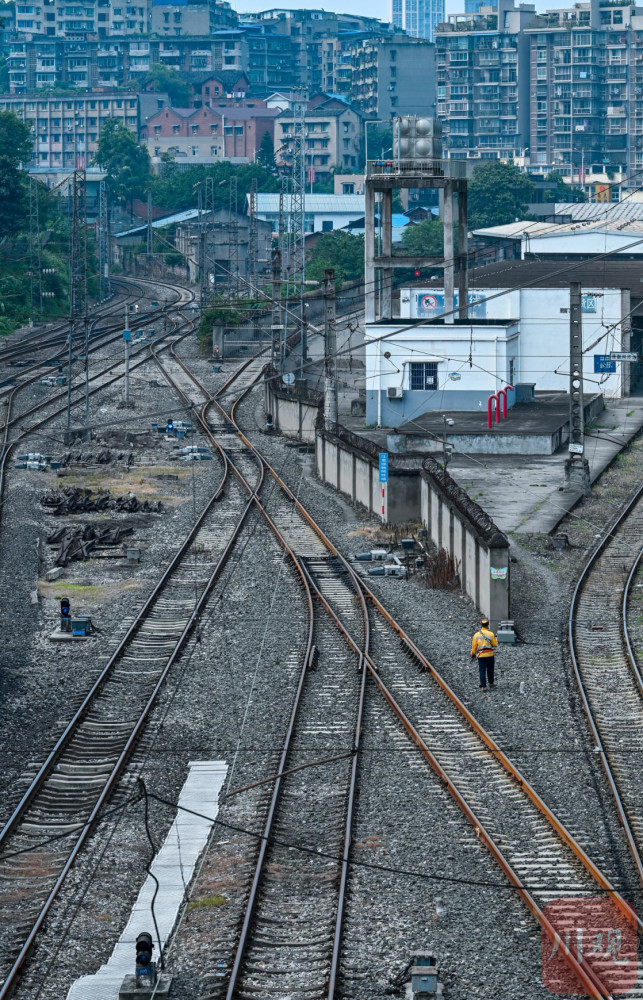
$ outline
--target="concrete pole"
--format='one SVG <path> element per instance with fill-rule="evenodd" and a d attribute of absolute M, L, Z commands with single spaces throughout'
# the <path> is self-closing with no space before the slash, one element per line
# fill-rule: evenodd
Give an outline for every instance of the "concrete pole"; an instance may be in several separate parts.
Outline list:
<path fill-rule="evenodd" d="M 468 220 L 466 183 L 461 183 L 458 193 L 458 253 L 459 263 L 458 279 L 459 311 L 458 315 L 460 319 L 468 319 L 468 313 Z"/>
<path fill-rule="evenodd" d="M 382 256 L 391 258 L 392 254 L 392 190 L 386 190 L 381 192 L 382 249 Z M 381 287 L 381 318 L 392 319 L 392 302 L 393 270 L 389 268 L 382 270 Z"/>
<path fill-rule="evenodd" d="M 375 269 L 374 265 L 375 247 L 375 225 L 374 221 L 375 211 L 375 194 L 373 186 L 367 177 L 365 183 L 365 320 L 366 324 L 375 322 Z"/>
<path fill-rule="evenodd" d="M 129 327 L 129 307 L 126 303 L 125 310 L 125 327 L 124 332 L 125 354 L 125 403 L 129 405 L 130 395 L 130 339 L 131 333 Z"/>
<path fill-rule="evenodd" d="M 570 380 L 569 384 L 570 416 L 569 457 L 565 463 L 566 489 L 577 490 L 588 496 L 591 492 L 589 465 L 584 453 L 584 411 L 583 376 L 582 304 L 581 282 L 570 282 Z"/>
<path fill-rule="evenodd" d="M 68 343 L 67 387 L 67 400 L 66 423 L 67 429 L 69 432 L 71 425 L 71 393 L 72 371 L 72 351 L 73 329 L 73 320 L 70 316 L 69 324 Z"/>
<path fill-rule="evenodd" d="M 85 348 L 85 416 L 84 420 L 85 424 L 85 436 L 88 441 L 91 437 L 91 433 L 89 429 L 89 400 L 90 398 L 89 387 L 89 320 L 87 314 L 84 318 Z"/>
<path fill-rule="evenodd" d="M 272 361 L 273 366 L 277 364 L 277 350 L 276 346 L 280 337 L 282 321 L 281 296 L 281 253 L 279 249 L 275 249 L 271 253 L 272 281 L 272 304 L 271 315 Z"/>
<path fill-rule="evenodd" d="M 452 314 L 445 317 L 445 322 L 453 323 L 454 318 L 452 312 L 454 308 L 454 206 L 453 202 L 454 196 L 453 185 L 452 181 L 446 181 L 444 192 L 444 216 L 443 220 L 444 242 L 444 280 L 445 312 Z"/>
<path fill-rule="evenodd" d="M 335 431 L 338 418 L 337 387 L 336 376 L 336 330 L 335 321 L 336 311 L 335 288 L 335 273 L 333 269 L 326 269 L 324 273 L 324 295 L 323 299 L 324 311 L 324 369 L 325 373 L 324 390 L 324 424 L 327 431 Z"/>

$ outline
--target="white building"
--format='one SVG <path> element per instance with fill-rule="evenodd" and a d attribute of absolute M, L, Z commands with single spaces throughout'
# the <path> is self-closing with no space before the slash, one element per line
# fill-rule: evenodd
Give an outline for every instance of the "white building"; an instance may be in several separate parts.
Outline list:
<path fill-rule="evenodd" d="M 473 235 L 497 244 L 511 246 L 512 255 L 524 260 L 533 257 L 549 259 L 557 257 L 576 257 L 589 258 L 599 254 L 623 255 L 629 258 L 643 257 L 643 205 L 634 206 L 640 218 L 606 217 L 606 207 L 599 205 L 581 205 L 580 207 L 600 210 L 583 219 L 569 223 L 555 223 L 520 221 L 500 226 L 476 230 Z"/>
<path fill-rule="evenodd" d="M 307 233 L 326 231 L 343 228 L 353 221 L 364 217 L 365 207 L 364 195 L 305 194 L 305 229 Z M 258 193 L 256 197 L 256 214 L 258 218 L 271 223 L 275 232 L 278 230 L 279 218 L 279 194 Z M 284 211 L 287 217 L 290 212 L 290 195 L 284 195 Z"/>
<path fill-rule="evenodd" d="M 569 288 L 534 287 L 511 290 L 490 287 L 469 292 L 470 307 L 468 320 L 439 320 L 444 310 L 444 292 L 440 289 L 407 288 L 400 291 L 400 319 L 366 325 L 366 352 L 367 422 L 394 428 L 429 410 L 486 410 L 489 395 L 508 384 L 529 383 L 539 390 L 569 391 Z M 583 288 L 582 314 L 585 357 L 584 388 L 587 393 L 601 392 L 608 397 L 619 397 L 629 391 L 629 372 L 626 364 L 616 363 L 616 372 L 605 372 L 604 358 L 612 351 L 630 351 L 630 289 L 613 288 Z M 507 402 L 514 404 L 511 392 Z"/>

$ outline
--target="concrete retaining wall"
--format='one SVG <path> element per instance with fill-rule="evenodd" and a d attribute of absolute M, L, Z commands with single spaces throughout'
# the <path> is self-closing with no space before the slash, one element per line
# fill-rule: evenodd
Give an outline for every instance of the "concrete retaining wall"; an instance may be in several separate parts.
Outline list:
<path fill-rule="evenodd" d="M 275 389 L 272 382 L 265 381 L 265 413 L 271 415 L 275 429 L 285 436 L 295 438 L 303 442 L 311 444 L 315 443 L 315 430 L 319 409 L 319 394 L 287 392 L 280 389 Z"/>
<path fill-rule="evenodd" d="M 316 464 L 318 475 L 322 481 L 340 491 L 353 501 L 361 504 L 377 516 L 381 516 L 381 488 L 377 454 L 367 454 L 364 448 L 343 437 L 355 437 L 340 427 L 339 434 L 332 434 L 318 427 L 316 445 Z M 388 523 L 399 524 L 420 519 L 420 490 L 419 471 L 415 469 L 396 469 L 389 466 L 388 501 Z"/>
<path fill-rule="evenodd" d="M 434 543 L 452 556 L 458 568 L 462 587 L 483 614 L 489 617 L 494 630 L 500 620 L 510 619 L 510 551 L 508 539 L 482 510 L 433 459 L 426 459 L 420 474 L 421 519 Z"/>

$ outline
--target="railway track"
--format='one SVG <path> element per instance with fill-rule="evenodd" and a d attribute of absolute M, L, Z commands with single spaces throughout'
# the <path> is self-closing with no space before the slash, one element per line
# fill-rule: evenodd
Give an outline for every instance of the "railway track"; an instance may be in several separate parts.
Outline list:
<path fill-rule="evenodd" d="M 641 558 L 641 540 L 643 536 L 643 487 L 637 491 L 605 533 L 584 567 L 573 594 L 568 621 L 568 639 L 574 671 L 596 749 L 599 754 L 629 847 L 640 878 L 643 883 L 643 779 L 639 761 L 643 750 L 643 680 L 628 629 L 628 603 Z"/>
<path fill-rule="evenodd" d="M 211 400 L 202 407 L 201 422 L 206 431 L 212 404 L 226 415 L 243 443 L 261 460 L 280 489 L 255 497 L 259 508 L 299 573 L 303 570 L 306 582 L 356 657 L 362 657 L 369 676 L 413 743 L 452 796 L 512 886 L 557 948 L 583 923 L 583 900 L 597 896 L 609 899 L 621 919 L 641 929 L 641 923 L 629 905 L 488 734 L 454 694 L 445 681 L 324 534 L 273 467 L 263 458 L 238 423 L 236 408 L 261 376 L 262 358 L 257 358 L 246 368 L 250 385 L 229 405 Z M 565 963 L 590 996 L 597 998 L 609 998 L 615 988 L 602 955 L 579 955 L 563 948 Z M 357 601 L 367 604 L 371 650 L 365 646 L 347 611 Z M 639 966 L 637 982 L 630 995 L 643 997 L 643 974 Z M 179 362 L 185 373 L 204 396 L 208 394 L 183 362 Z M 236 982 L 229 983 L 227 1000 L 244 995 Z M 249 943 L 241 941 L 235 966 L 241 966 Z M 318 577 L 319 560 L 331 569 L 330 580 Z M 325 556 L 312 552 L 312 535 L 325 548 Z M 251 995 L 259 998 L 263 991 L 255 984 Z M 245 931 L 258 925 L 250 917 Z"/>
<path fill-rule="evenodd" d="M 48 755 L 0 833 L 0 977 L 0 999 L 10 996 L 33 946 L 75 860 L 99 819 L 105 804 L 114 791 L 167 676 L 189 638 L 204 607 L 213 594 L 228 559 L 253 508 L 252 491 L 260 486 L 263 470 L 252 456 L 248 456 L 246 488 L 230 475 L 230 466 L 224 448 L 220 448 L 221 479 L 204 509 Z"/>
<path fill-rule="evenodd" d="M 36 379 L 37 375 L 12 389 L 7 401 L 7 410 L 2 431 L 2 444 L 0 450 L 0 502 L 4 492 L 8 463 L 15 446 L 67 409 L 68 399 L 72 410 L 85 401 L 85 386 L 83 377 L 78 378 L 75 384 L 50 394 L 44 399 L 15 416 L 11 414 L 12 405 L 18 392 Z M 179 314 L 172 318 L 172 309 L 179 310 L 194 301 L 194 292 L 179 287 L 176 301 L 172 305 L 169 312 L 172 328 L 157 335 L 149 344 L 132 348 L 130 370 L 136 369 L 140 365 L 148 362 L 148 346 L 161 343 L 170 335 L 179 333 L 184 328 L 191 328 L 190 321 Z M 88 381 L 90 396 L 121 379 L 124 373 L 124 360 L 118 359 L 93 372 Z M 43 413 L 40 419 L 25 428 L 23 422 L 28 416 Z M 151 321 L 148 315 L 131 324 L 134 329 Z M 113 338 L 110 333 L 107 342 L 100 343 L 100 349 L 113 340 L 121 340 L 120 332 Z M 158 308 L 155 319 L 169 315 L 165 308 Z M 18 429 L 17 435 L 10 439 L 12 429 Z M 122 329 L 119 322 L 113 329 Z M 0 520 L 2 515 L 2 509 L 0 505 Z M 159 284 L 153 281 L 148 284 Z"/>

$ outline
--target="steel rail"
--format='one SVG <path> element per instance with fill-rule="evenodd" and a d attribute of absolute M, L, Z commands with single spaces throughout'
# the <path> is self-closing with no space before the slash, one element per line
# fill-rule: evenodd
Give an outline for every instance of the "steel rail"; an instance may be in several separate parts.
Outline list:
<path fill-rule="evenodd" d="M 0 1000 L 9 996 L 45 919 L 85 841 L 91 833 L 100 813 L 124 767 L 170 670 L 188 638 L 212 589 L 223 569 L 254 504 L 255 496 L 253 490 L 245 507 L 188 621 L 156 683 L 88 818 L 82 826 L 77 840 L 30 930 L 29 934 L 0 989 Z M 126 644 L 145 618 L 152 604 L 189 548 L 212 507 L 220 498 L 225 487 L 230 466 L 226 456 L 221 448 L 224 467 L 221 482 L 137 616 L 73 717 L 61 735 L 0 834 L 0 850 L 12 834 L 86 715 L 94 699 L 106 682 Z M 263 482 L 265 469 L 262 465 L 258 490 Z"/>
<path fill-rule="evenodd" d="M 643 680 L 638 663 L 638 660 L 630 638 L 627 613 L 627 609 L 633 582 L 639 568 L 643 554 L 643 549 L 641 549 L 633 564 L 628 576 L 623 592 L 622 607 L 621 625 L 623 637 L 628 658 L 638 686 L 641 694 L 643 697 Z"/>
<path fill-rule="evenodd" d="M 0 521 L 2 509 L 1 501 L 5 484 L 7 463 L 14 447 L 22 440 L 65 411 L 67 407 L 66 401 L 61 407 L 45 416 L 40 420 L 26 428 L 11 442 L 7 444 L 8 427 L 5 423 L 3 447 L 0 459 Z M 8 426 L 14 426 L 28 416 L 46 408 L 67 395 L 67 390 L 54 394 L 43 400 L 10 421 Z M 90 383 L 102 378 L 109 372 L 123 364 L 121 360 L 113 362 L 93 375 L 89 378 Z M 123 373 L 117 372 L 114 376 L 91 389 L 89 394 L 92 395 L 111 385 L 123 377 Z M 72 402 L 73 407 L 84 400 L 84 387 L 78 385 L 77 390 L 79 394 Z M 170 331 L 159 334 L 151 344 L 160 343 L 177 331 Z M 151 345 L 147 344 L 132 353 L 133 358 L 143 355 Z M 131 365 L 131 369 L 135 369 L 148 360 L 146 355 L 140 360 Z M 190 320 L 184 319 L 183 325 L 189 324 Z M 181 328 L 181 324 L 177 324 L 177 330 Z M 172 307 L 167 311 L 172 312 Z"/>
<path fill-rule="evenodd" d="M 599 733 L 592 709 L 582 677 L 577 656 L 575 638 L 575 622 L 579 597 L 592 569 L 600 556 L 605 552 L 613 538 L 615 532 L 623 523 L 643 497 L 643 484 L 632 496 L 609 526 L 603 536 L 595 546 L 576 583 L 572 596 L 568 620 L 568 643 L 573 669 L 590 730 L 606 776 L 609 788 L 615 803 L 619 820 L 622 827 L 641 882 L 643 883 L 643 859 L 638 849 L 626 810 L 623 804 L 609 760 Z"/>
<path fill-rule="evenodd" d="M 97 821 L 100 811 L 108 799 L 128 760 L 134 746 L 172 666 L 185 645 L 212 589 L 225 566 L 249 513 L 255 505 L 251 496 L 196 605 L 182 633 L 133 728 L 127 741 L 78 837 L 56 881 L 42 907 L 17 958 L 0 989 L 0 1000 L 9 996 L 15 985 L 16 979 L 46 918 L 48 913 L 81 849 Z M 87 696 L 48 758 L 48 774 L 64 746 L 68 744 L 88 710 L 92 701 L 113 670 L 115 660 L 123 647 L 123 640 Z M 214 496 L 210 501 L 177 554 L 182 558 L 197 533 L 201 523 L 216 501 Z M 177 561 L 175 557 L 134 624 L 139 625 L 143 621 L 151 599 L 156 597 L 167 581 L 169 570 L 175 568 Z M 40 768 L 40 785 L 46 776 Z M 130 626 L 126 638 L 133 632 Z M 37 790 L 32 790 L 31 799 Z"/>
<path fill-rule="evenodd" d="M 429 672 L 505 770 L 516 782 L 601 888 L 608 892 L 615 903 L 627 919 L 636 921 L 638 927 L 643 931 L 643 923 L 633 909 L 591 860 L 583 849 L 535 791 L 530 784 L 458 698 L 438 672 L 388 612 L 366 584 L 359 577 L 294 495 L 287 485 L 252 444 L 235 421 L 235 408 L 260 377 L 258 372 L 257 380 L 246 387 L 241 395 L 233 403 L 227 416 L 234 425 L 239 436 L 257 458 L 265 463 L 269 472 L 331 553 L 341 561 L 353 582 L 357 592 L 365 594 L 396 632 L 411 655 Z M 469 821 L 484 833 L 484 842 L 533 915 L 553 942 L 562 943 L 558 933 L 529 892 L 523 888 L 518 877 L 505 857 L 441 767 L 419 735 L 385 687 L 371 658 L 365 655 L 364 661 L 386 699 L 407 732 L 434 768 L 440 770 L 442 778 Z M 564 956 L 571 968 L 593 997 L 603 1000 L 611 994 L 584 960 L 580 963 L 563 949 Z M 280 533 L 260 503 L 260 509 L 278 537 Z M 202 392 L 208 392 L 184 364 L 183 369 L 191 376 Z M 348 635 L 338 617 L 333 617 L 348 641 Z M 224 415 L 225 411 L 219 402 L 213 400 Z M 229 991 L 226 1000 L 231 1000 L 232 995 Z M 332 609 L 324 602 L 327 612 Z"/>
<path fill-rule="evenodd" d="M 296 722 L 313 643 L 314 619 L 309 573 L 276 525 L 261 502 L 258 489 L 254 496 L 254 501 L 284 551 L 290 559 L 304 589 L 309 609 L 309 632 L 306 651 L 277 772 L 259 851 L 258 857 L 226 993 L 226 1000 L 233 1000 L 247 948 L 267 851 L 280 796 L 282 780 Z M 358 591 L 364 626 L 364 649 L 356 649 L 361 678 L 353 740 L 353 751 L 345 817 L 339 887 L 329 973 L 328 1000 L 335 999 L 341 952 L 341 940 L 344 918 L 347 880 L 357 786 L 357 774 L 365 701 L 366 672 L 364 668 L 364 657 L 368 652 L 370 641 L 370 625 L 366 603 L 362 594 Z M 199 416 L 202 427 L 211 439 L 220 447 L 207 422 L 207 410 L 213 403 L 226 416 L 225 411 L 217 399 L 232 382 L 230 378 L 213 397 L 172 348 L 170 353 L 198 388 L 208 399 Z M 240 471 L 231 460 L 232 469 L 249 492 L 250 488 Z M 271 468 L 259 453 L 252 449 L 251 454 L 265 468 Z M 251 382 L 234 401 L 232 408 L 254 387 Z M 247 361 L 239 373 L 256 360 L 256 356 Z"/>
<path fill-rule="evenodd" d="M 481 821 L 445 771 L 384 683 L 372 658 L 367 653 L 363 659 L 368 672 L 407 733 L 473 827 L 479 840 L 485 845 L 532 914 L 544 928 L 554 944 L 564 945 L 559 935 L 532 895 L 522 884 L 521 880 Z M 603 1000 L 611 995 L 583 958 L 579 963 L 569 951 L 569 965 L 582 983 L 597 1000 Z M 317 597 L 322 603 L 350 647 L 357 652 L 359 645 L 311 579 Z M 357 592 L 362 590 L 358 585 Z"/>

